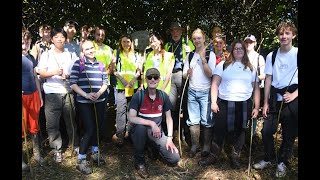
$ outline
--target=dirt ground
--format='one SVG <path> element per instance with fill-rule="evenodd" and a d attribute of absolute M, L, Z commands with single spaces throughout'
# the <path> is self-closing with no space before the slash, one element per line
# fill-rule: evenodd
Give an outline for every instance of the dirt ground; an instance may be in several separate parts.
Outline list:
<path fill-rule="evenodd" d="M 56 164 L 53 160 L 53 155 L 46 146 L 44 149 L 45 158 L 49 164 L 44 167 L 39 167 L 36 162 L 32 159 L 31 155 L 32 149 L 30 140 L 23 148 L 25 153 L 29 152 L 31 159 L 31 167 L 32 172 L 22 173 L 22 179 L 61 180 L 88 179 L 101 179 L 105 180 L 110 179 L 141 179 L 135 171 L 133 164 L 133 148 L 129 141 L 125 141 L 124 147 L 119 148 L 110 141 L 104 142 L 101 143 L 101 152 L 106 164 L 100 167 L 93 165 L 93 173 L 89 175 L 84 175 L 76 169 L 77 156 L 70 157 L 70 150 L 64 151 L 64 158 L 62 163 Z M 150 160 L 146 154 L 146 163 L 150 175 L 149 179 L 163 180 L 172 179 L 208 179 L 212 180 L 255 179 L 276 179 L 275 175 L 276 165 L 273 166 L 263 171 L 251 169 L 250 173 L 248 176 L 249 143 L 246 143 L 242 151 L 241 158 L 241 168 L 237 170 L 232 169 L 229 161 L 226 155 L 224 153 L 221 157 L 215 164 L 207 167 L 202 167 L 197 164 L 200 159 L 200 152 L 193 158 L 188 158 L 187 153 L 188 146 L 182 146 L 183 151 L 182 160 L 182 167 L 170 167 L 161 160 Z M 257 133 L 258 137 L 254 143 L 252 151 L 252 163 L 260 161 L 263 156 L 263 149 L 260 131 L 262 127 L 262 120 L 259 120 Z M 290 167 L 288 168 L 287 175 L 284 179 L 288 179 L 293 180 L 298 179 L 298 138 L 296 140 L 293 151 L 293 156 Z M 281 139 L 280 131 L 279 130 L 277 144 L 280 145 Z M 111 129 L 110 137 L 114 130 Z M 178 143 L 174 144 L 178 147 Z"/>

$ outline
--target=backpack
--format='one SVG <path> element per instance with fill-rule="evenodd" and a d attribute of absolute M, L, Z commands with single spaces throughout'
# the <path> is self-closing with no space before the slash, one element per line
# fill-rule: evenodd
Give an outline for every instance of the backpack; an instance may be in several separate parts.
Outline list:
<path fill-rule="evenodd" d="M 79 73 L 83 73 L 81 72 L 85 69 L 84 68 L 85 63 L 84 58 L 80 58 L 79 61 Z M 103 71 L 104 65 L 100 62 L 98 60 L 100 71 Z"/>
<path fill-rule="evenodd" d="M 189 59 L 188 57 L 189 65 L 190 67 L 190 63 L 194 55 L 195 51 L 194 49 L 193 51 L 189 53 Z M 208 50 L 207 49 L 205 56 L 205 57 L 208 63 L 210 56 L 210 52 L 212 51 Z"/>
<path fill-rule="evenodd" d="M 138 112 L 139 111 L 142 104 L 143 104 L 144 98 L 144 91 L 146 90 L 141 90 L 138 92 L 139 96 L 138 108 Z M 165 101 L 165 98 L 164 91 L 160 90 L 156 90 L 158 93 L 159 91 L 160 96 L 162 100 L 163 105 Z"/>
<path fill-rule="evenodd" d="M 119 62 L 121 61 L 120 55 L 120 51 L 118 50 L 116 50 L 116 66 L 118 63 Z M 136 52 L 134 52 L 135 60 L 136 63 L 137 61 L 137 56 Z M 122 66 L 120 63 L 120 72 L 122 70 Z"/>

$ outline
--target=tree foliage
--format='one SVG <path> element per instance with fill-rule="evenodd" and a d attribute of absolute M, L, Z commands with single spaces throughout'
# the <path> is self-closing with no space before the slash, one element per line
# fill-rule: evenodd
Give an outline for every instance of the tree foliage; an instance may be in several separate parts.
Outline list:
<path fill-rule="evenodd" d="M 115 48 L 121 34 L 126 33 L 130 33 L 141 30 L 158 31 L 166 38 L 168 38 L 168 28 L 172 21 L 179 21 L 184 27 L 189 26 L 191 30 L 187 33 L 190 37 L 192 31 L 198 27 L 205 31 L 209 35 L 213 25 L 221 25 L 227 37 L 227 41 L 229 45 L 235 37 L 243 39 L 247 34 L 252 34 L 256 36 L 258 43 L 264 38 L 262 46 L 265 49 L 271 49 L 277 46 L 277 40 L 274 33 L 275 28 L 280 21 L 288 19 L 292 21 L 298 26 L 298 0 L 267 0 L 263 1 L 255 0 L 213 0 L 209 1 L 205 0 L 119 0 L 115 1 L 101 0 L 70 0 L 66 1 L 60 0 L 47 0 L 43 1 L 31 0 L 23 0 L 22 7 L 22 19 L 23 25 L 29 29 L 33 35 L 34 40 L 37 38 L 38 28 L 41 24 L 47 23 L 54 27 L 63 25 L 66 19 L 73 19 L 77 21 L 80 26 L 87 24 L 91 26 L 104 25 L 106 29 L 106 43 Z M 296 40 L 296 46 L 298 41 Z"/>

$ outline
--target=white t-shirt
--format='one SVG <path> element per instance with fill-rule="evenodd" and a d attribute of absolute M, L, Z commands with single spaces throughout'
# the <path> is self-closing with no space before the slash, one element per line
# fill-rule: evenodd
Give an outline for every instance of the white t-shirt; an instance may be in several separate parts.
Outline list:
<path fill-rule="evenodd" d="M 207 77 L 204 71 L 202 61 L 199 54 L 196 52 L 195 52 L 189 66 L 189 57 L 190 53 L 187 55 L 184 66 L 183 70 L 183 74 L 187 74 L 189 67 L 193 68 L 192 76 L 190 77 L 189 82 L 189 86 L 191 89 L 198 90 L 205 90 L 211 88 L 211 84 L 212 78 Z M 209 59 L 208 63 L 209 67 L 212 71 L 212 75 L 215 68 L 216 61 L 216 57 L 214 53 L 211 50 L 209 57 Z"/>
<path fill-rule="evenodd" d="M 38 65 L 39 69 L 46 69 L 47 67 L 47 71 L 49 71 L 62 67 L 64 73 L 70 75 L 71 73 L 71 69 L 74 63 L 74 61 L 71 56 L 73 56 L 67 51 L 62 52 L 64 53 L 59 54 L 55 53 L 54 55 L 52 50 L 47 51 L 49 52 L 45 52 L 41 55 L 40 60 Z M 71 93 L 70 83 L 69 85 L 69 80 L 63 81 L 60 75 L 55 75 L 51 77 L 46 79 L 46 81 L 43 85 L 43 87 L 45 94 L 52 93 L 66 93 L 66 87 L 69 93 L 70 91 Z"/>
<path fill-rule="evenodd" d="M 297 60 L 297 56 L 298 48 L 296 47 L 292 47 L 291 50 L 285 53 L 280 53 L 279 47 L 278 49 L 274 64 L 272 67 L 272 56 L 273 52 L 271 52 L 267 55 L 266 60 L 265 74 L 272 75 L 273 80 L 272 81 L 271 85 L 278 89 L 281 89 L 288 86 L 292 84 L 298 84 L 298 79 Z M 278 101 L 282 101 L 282 97 L 279 93 L 277 99 Z"/>
<path fill-rule="evenodd" d="M 229 101 L 245 101 L 249 99 L 252 95 L 253 89 L 252 82 L 254 82 L 256 77 L 256 81 L 258 80 L 255 69 L 252 72 L 248 66 L 244 71 L 244 65 L 240 62 L 237 61 L 232 64 L 232 63 L 227 67 L 223 71 L 223 65 L 225 61 L 221 61 L 216 67 L 214 74 L 219 76 L 221 77 L 221 81 L 218 89 L 219 89 L 218 97 L 221 99 Z"/>

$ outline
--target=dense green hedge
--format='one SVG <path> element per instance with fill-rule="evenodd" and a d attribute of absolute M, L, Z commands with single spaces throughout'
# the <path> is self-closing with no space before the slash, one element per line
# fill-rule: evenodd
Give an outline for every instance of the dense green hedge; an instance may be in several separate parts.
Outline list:
<path fill-rule="evenodd" d="M 259 44 L 261 37 L 265 38 L 263 42 L 262 48 L 269 50 L 277 46 L 277 40 L 274 34 L 274 30 L 276 26 L 280 21 L 288 19 L 292 21 L 298 26 L 298 1 L 296 0 L 228 0 L 124 0 L 111 1 L 107 0 L 70 0 L 66 1 L 60 0 L 47 0 L 43 1 L 33 0 L 23 0 L 22 7 L 22 22 L 33 34 L 34 40 L 38 38 L 37 34 L 39 25 L 47 23 L 53 26 L 62 26 L 67 19 L 73 19 L 77 21 L 80 26 L 87 24 L 92 26 L 97 25 L 105 25 L 107 32 L 106 39 L 106 43 L 115 49 L 118 39 L 122 33 L 131 33 L 138 30 L 159 31 L 168 39 L 167 31 L 171 21 L 179 21 L 185 28 L 188 24 L 190 28 L 189 35 L 195 28 L 199 27 L 209 34 L 211 27 L 215 24 L 221 25 L 226 33 L 228 43 L 231 43 L 234 38 L 239 38 L 243 39 L 249 33 L 255 35 Z M 294 42 L 296 46 L 298 42 L 297 38 Z"/>

